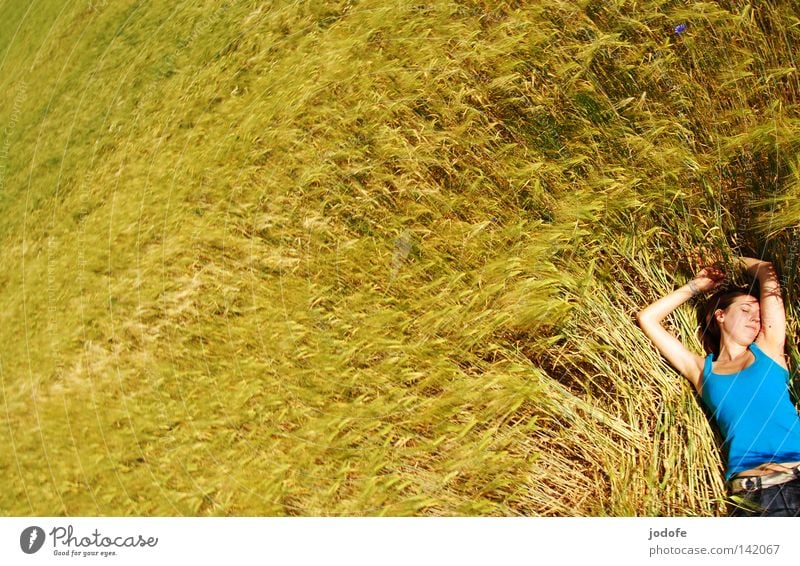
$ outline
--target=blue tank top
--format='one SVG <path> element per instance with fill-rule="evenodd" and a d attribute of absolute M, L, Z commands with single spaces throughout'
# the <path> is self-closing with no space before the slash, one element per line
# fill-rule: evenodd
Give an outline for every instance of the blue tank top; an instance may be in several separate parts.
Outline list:
<path fill-rule="evenodd" d="M 749 347 L 756 360 L 745 369 L 735 374 L 725 375 L 712 373 L 712 353 L 706 357 L 701 388 L 701 396 L 706 406 L 710 409 L 724 439 L 723 448 L 727 460 L 726 481 L 735 474 L 768 462 L 785 462 L 800 461 L 800 416 L 790 399 L 788 385 L 789 372 L 773 360 L 753 342 Z"/>

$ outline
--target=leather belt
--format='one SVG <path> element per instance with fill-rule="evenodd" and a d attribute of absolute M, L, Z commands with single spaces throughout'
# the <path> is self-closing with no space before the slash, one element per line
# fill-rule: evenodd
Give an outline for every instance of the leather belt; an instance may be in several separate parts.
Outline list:
<path fill-rule="evenodd" d="M 800 479 L 800 465 L 791 471 L 785 472 L 778 472 L 771 474 L 759 476 L 747 476 L 734 478 L 728 482 L 729 490 L 734 494 L 745 492 L 753 492 L 764 488 L 789 482 L 795 479 Z"/>

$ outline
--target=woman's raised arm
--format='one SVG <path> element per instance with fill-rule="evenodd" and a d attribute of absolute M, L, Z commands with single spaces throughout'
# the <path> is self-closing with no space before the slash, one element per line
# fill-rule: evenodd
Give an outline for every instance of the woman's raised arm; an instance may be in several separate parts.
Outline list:
<path fill-rule="evenodd" d="M 674 336 L 665 329 L 662 324 L 663 320 L 678 307 L 697 294 L 714 289 L 722 280 L 725 275 L 716 268 L 705 268 L 690 282 L 653 303 L 638 313 L 637 318 L 639 325 L 650 340 L 669 363 L 681 374 L 687 378 L 699 392 L 700 386 L 700 377 L 702 373 L 704 361 L 703 357 L 693 353 Z"/>
<path fill-rule="evenodd" d="M 757 278 L 759 282 L 760 294 L 761 331 L 757 341 L 761 346 L 766 346 L 767 350 L 779 359 L 782 359 L 786 334 L 786 315 L 780 285 L 775 268 L 771 262 L 748 257 L 742 257 L 741 261 L 749 274 Z"/>

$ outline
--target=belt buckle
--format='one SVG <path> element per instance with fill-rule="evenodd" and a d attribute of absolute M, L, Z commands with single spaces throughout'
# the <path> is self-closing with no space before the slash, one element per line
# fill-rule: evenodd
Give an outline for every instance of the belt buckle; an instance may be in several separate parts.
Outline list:
<path fill-rule="evenodd" d="M 749 477 L 743 482 L 746 491 L 750 492 L 758 490 L 760 487 L 761 481 L 761 477 Z"/>
<path fill-rule="evenodd" d="M 751 493 L 760 489 L 761 487 L 761 478 L 757 476 L 748 476 L 750 477 L 741 478 L 741 482 L 742 490 L 748 493 Z"/>

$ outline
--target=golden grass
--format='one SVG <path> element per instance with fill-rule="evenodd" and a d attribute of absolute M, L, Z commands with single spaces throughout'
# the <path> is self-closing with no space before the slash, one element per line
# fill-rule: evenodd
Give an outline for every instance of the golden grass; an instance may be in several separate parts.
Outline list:
<path fill-rule="evenodd" d="M 691 389 L 661 359 L 633 323 L 636 310 L 688 279 L 698 247 L 724 258 L 740 253 L 763 255 L 775 261 L 784 279 L 792 338 L 796 333 L 797 204 L 797 15 L 785 3 L 715 2 L 438 2 L 410 4 L 383 0 L 241 4 L 212 0 L 201 3 L 100 3 L 21 10 L 5 2 L 0 9 L 0 129 L 0 248 L 7 267 L 1 274 L 0 377 L 3 413 L 0 506 L 7 515 L 710 515 L 725 512 L 720 458 L 712 429 Z M 697 349 L 691 304 L 669 319 L 673 329 Z"/>

